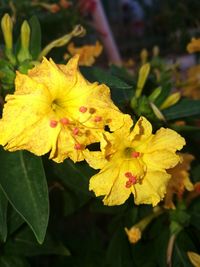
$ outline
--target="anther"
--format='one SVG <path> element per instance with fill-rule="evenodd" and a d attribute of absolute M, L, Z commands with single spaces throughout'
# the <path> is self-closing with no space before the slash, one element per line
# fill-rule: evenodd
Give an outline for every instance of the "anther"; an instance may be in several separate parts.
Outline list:
<path fill-rule="evenodd" d="M 74 135 L 78 135 L 79 131 L 79 129 L 77 127 L 73 129 L 73 133 Z"/>
<path fill-rule="evenodd" d="M 132 186 L 132 182 L 131 181 L 127 181 L 125 185 L 126 188 L 130 188 Z"/>
<path fill-rule="evenodd" d="M 59 121 L 53 120 L 51 120 L 50 123 L 50 127 L 55 128 L 57 126 L 58 122 Z"/>
<path fill-rule="evenodd" d="M 132 175 L 129 179 L 129 180 L 132 184 L 136 184 L 137 181 L 136 176 Z"/>
<path fill-rule="evenodd" d="M 61 118 L 60 121 L 63 125 L 65 125 L 69 124 L 69 119 L 64 117 L 65 118 Z"/>
<path fill-rule="evenodd" d="M 102 117 L 98 116 L 97 115 L 94 119 L 95 122 L 99 122 L 102 121 Z"/>
<path fill-rule="evenodd" d="M 89 111 L 90 114 L 93 114 L 97 111 L 93 108 L 90 108 Z"/>
<path fill-rule="evenodd" d="M 79 109 L 79 110 L 81 113 L 85 113 L 87 111 L 87 107 L 83 106 L 82 105 Z"/>
<path fill-rule="evenodd" d="M 131 157 L 134 158 L 138 158 L 140 155 L 140 153 L 135 151 L 131 153 Z"/>
<path fill-rule="evenodd" d="M 130 172 L 126 172 L 125 175 L 128 179 L 129 178 L 132 176 L 132 173 Z"/>

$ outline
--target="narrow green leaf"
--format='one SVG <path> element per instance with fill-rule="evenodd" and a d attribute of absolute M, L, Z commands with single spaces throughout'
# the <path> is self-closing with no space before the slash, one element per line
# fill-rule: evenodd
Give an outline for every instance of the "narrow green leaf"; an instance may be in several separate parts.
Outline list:
<path fill-rule="evenodd" d="M 47 233 L 44 241 L 42 245 L 38 244 L 32 232 L 31 232 L 29 228 L 25 228 L 13 238 L 7 241 L 6 245 L 5 246 L 5 253 L 11 255 L 25 256 L 46 255 L 53 254 L 58 255 L 69 256 L 70 254 L 69 250 L 59 241 L 52 239 L 50 235 Z"/>
<path fill-rule="evenodd" d="M 7 210 L 8 202 L 6 197 L 1 188 L 0 189 L 0 237 L 1 241 L 5 242 L 7 237 Z"/>
<path fill-rule="evenodd" d="M 124 267 L 135 266 L 132 261 L 131 253 L 129 244 L 125 231 L 121 226 L 114 234 L 109 244 L 106 257 L 106 266 L 113 267 Z"/>
<path fill-rule="evenodd" d="M 132 86 L 128 84 L 116 76 L 112 75 L 110 72 L 96 67 L 91 68 L 83 67 L 85 68 L 81 68 L 81 71 L 86 78 L 90 81 L 93 82 L 98 81 L 99 83 L 103 83 L 110 87 L 117 89 L 121 89 L 128 90 L 132 89 Z"/>
<path fill-rule="evenodd" d="M 30 20 L 29 19 L 29 24 L 31 28 L 30 46 L 30 52 L 34 60 L 35 59 L 38 57 L 38 56 L 41 50 L 41 29 L 39 21 L 37 17 L 36 16 L 32 16 Z"/>
<path fill-rule="evenodd" d="M 33 231 L 39 243 L 42 243 L 44 239 L 48 222 L 49 214 L 49 208 L 48 189 L 41 159 L 29 153 L 24 151 L 20 151 L 12 153 L 4 151 L 1 148 L 0 153 L 1 170 L 0 181 L 0 185 L 7 197 L 10 202 L 14 208 L 28 224 Z"/>
<path fill-rule="evenodd" d="M 1 256 L 0 259 L 0 266 L 3 267 L 30 267 L 30 266 L 27 261 L 23 258 L 10 256 L 11 255 L 7 255 L 5 256 Z"/>
<path fill-rule="evenodd" d="M 7 220 L 8 234 L 11 235 L 21 227 L 25 222 L 23 219 L 10 204 L 8 207 L 7 216 Z"/>
<path fill-rule="evenodd" d="M 196 100 L 184 99 L 180 101 L 175 105 L 165 110 L 163 110 L 163 114 L 167 120 L 176 119 L 193 116 L 198 115 L 200 114 L 200 100 Z"/>
<path fill-rule="evenodd" d="M 66 160 L 61 164 L 54 164 L 54 170 L 57 175 L 62 182 L 71 189 L 76 192 L 80 192 L 87 195 L 90 197 L 93 195 L 88 191 L 89 185 L 89 180 L 91 177 L 95 172 L 94 170 L 90 168 L 87 164 L 83 162 L 74 164 L 71 160 Z"/>
<path fill-rule="evenodd" d="M 182 231 L 178 236 L 175 242 L 174 247 L 174 251 L 172 261 L 172 265 L 178 267 L 192 267 L 192 265 L 188 258 L 187 253 L 189 251 L 196 251 L 195 245 L 192 241 L 189 236 L 186 232 Z"/>

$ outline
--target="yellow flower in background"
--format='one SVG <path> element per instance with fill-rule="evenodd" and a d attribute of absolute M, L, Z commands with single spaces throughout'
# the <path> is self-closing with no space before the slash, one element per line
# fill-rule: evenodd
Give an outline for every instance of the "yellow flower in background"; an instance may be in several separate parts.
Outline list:
<path fill-rule="evenodd" d="M 13 151 L 25 149 L 37 155 L 42 155 L 50 151 L 50 158 L 57 162 L 62 162 L 65 158 L 69 157 L 74 161 L 84 160 L 83 153 L 86 145 L 98 141 L 98 134 L 105 130 L 103 129 L 107 124 L 112 132 L 122 126 L 125 118 L 130 117 L 121 113 L 111 100 L 109 88 L 105 84 L 99 85 L 97 82 L 93 83 L 88 82 L 81 74 L 78 69 L 78 56 L 74 56 L 66 65 L 57 65 L 51 60 L 44 59 L 42 63 L 30 70 L 27 75 L 17 72 L 15 83 L 15 94 L 6 96 L 6 103 L 3 110 L 3 116 L 0 122 L 0 144 L 4 146 L 8 151 Z"/>
<path fill-rule="evenodd" d="M 176 165 L 176 166 L 171 169 L 167 170 L 167 172 L 171 175 L 171 179 L 170 179 L 167 187 L 167 191 L 165 199 L 165 207 L 168 208 L 175 208 L 173 201 L 173 198 L 175 194 L 181 197 L 185 189 L 189 191 L 195 190 L 194 189 L 194 187 L 190 180 L 189 175 L 190 166 L 192 161 L 193 159 L 194 161 L 194 156 L 186 153 L 184 154 L 181 153 L 180 155 L 182 159 L 182 161 Z"/>
<path fill-rule="evenodd" d="M 166 187 L 171 175 L 166 172 L 166 169 L 172 168 L 180 161 L 180 157 L 174 152 L 181 149 L 185 143 L 185 140 L 181 136 L 171 129 L 160 128 L 155 134 L 152 134 L 152 127 L 149 121 L 142 116 L 131 131 L 130 129 L 132 125 L 128 121 L 118 130 L 113 133 L 107 133 L 103 134 L 101 152 L 94 152 L 93 156 L 91 151 L 86 157 L 87 162 L 94 168 L 101 169 L 100 172 L 93 176 L 90 180 L 90 190 L 93 190 L 96 196 L 105 196 L 103 200 L 105 205 L 119 205 L 124 203 L 132 193 L 136 204 L 152 204 L 154 207 L 159 201 L 163 199 L 166 192 Z"/>
<path fill-rule="evenodd" d="M 200 50 L 200 38 L 196 39 L 198 38 L 192 38 L 191 42 L 187 45 L 187 51 L 190 53 L 199 52 Z"/>
<path fill-rule="evenodd" d="M 129 229 L 125 228 L 125 231 L 128 237 L 128 239 L 131 244 L 135 244 L 136 243 L 141 239 L 142 235 L 142 234 L 141 230 L 137 227 L 134 226 Z"/>
<path fill-rule="evenodd" d="M 125 227 L 125 231 L 129 240 L 130 243 L 133 244 L 137 243 L 141 238 L 143 232 L 146 228 L 152 221 L 154 219 L 159 216 L 159 215 L 163 213 L 163 210 L 158 206 L 157 206 L 153 208 L 152 213 L 151 213 L 142 219 L 136 224 L 131 227 L 130 229 L 126 228 Z"/>
<path fill-rule="evenodd" d="M 200 267 L 200 255 L 196 253 L 192 252 L 187 252 L 187 254 L 190 260 L 194 267 Z"/>
<path fill-rule="evenodd" d="M 199 98 L 200 100 L 200 65 L 197 65 L 190 68 L 189 69 L 187 73 L 187 79 L 186 84 L 183 88 L 182 92 L 184 96 L 194 99 L 198 100 Z"/>
<path fill-rule="evenodd" d="M 95 58 L 97 58 L 101 53 L 103 49 L 102 45 L 97 41 L 95 45 L 85 45 L 81 47 L 76 47 L 75 48 L 74 43 L 70 43 L 67 48 L 68 50 L 71 55 L 79 54 L 80 56 L 79 65 L 86 66 L 90 66 L 94 64 L 95 62 Z"/>

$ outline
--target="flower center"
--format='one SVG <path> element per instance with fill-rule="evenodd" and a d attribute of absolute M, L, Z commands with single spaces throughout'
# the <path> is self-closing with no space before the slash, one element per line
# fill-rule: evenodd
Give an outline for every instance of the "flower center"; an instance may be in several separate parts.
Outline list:
<path fill-rule="evenodd" d="M 130 147 L 126 147 L 123 152 L 124 152 L 125 157 L 128 158 L 138 158 L 140 156 L 140 152 L 135 151 L 134 148 Z"/>

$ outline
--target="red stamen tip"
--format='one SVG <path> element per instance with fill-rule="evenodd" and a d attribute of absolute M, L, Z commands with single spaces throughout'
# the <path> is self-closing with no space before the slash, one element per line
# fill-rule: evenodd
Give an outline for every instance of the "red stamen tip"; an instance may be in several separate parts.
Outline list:
<path fill-rule="evenodd" d="M 132 182 L 131 181 L 127 181 L 125 185 L 126 188 L 130 188 L 132 186 Z"/>
<path fill-rule="evenodd" d="M 74 145 L 74 148 L 77 150 L 81 150 L 82 149 L 82 145 L 78 143 Z"/>
<path fill-rule="evenodd" d="M 135 175 L 134 177 L 133 174 L 129 179 L 129 180 L 132 184 L 136 184 L 137 180 Z"/>
<path fill-rule="evenodd" d="M 79 129 L 77 127 L 73 129 L 73 134 L 76 135 L 79 133 Z"/>
<path fill-rule="evenodd" d="M 140 155 L 140 153 L 135 151 L 133 152 L 132 152 L 131 156 L 134 158 L 138 158 Z"/>
<path fill-rule="evenodd" d="M 69 119 L 64 117 L 65 118 L 61 118 L 60 121 L 63 125 L 65 125 L 69 124 Z"/>
<path fill-rule="evenodd" d="M 97 115 L 94 119 L 95 122 L 99 122 L 102 121 L 102 117 L 98 116 Z"/>
<path fill-rule="evenodd" d="M 132 177 L 132 173 L 131 172 L 127 172 L 126 171 L 125 176 L 128 178 Z"/>
<path fill-rule="evenodd" d="M 53 120 L 51 120 L 50 123 L 50 127 L 55 128 L 57 126 L 58 122 L 59 121 Z"/>
<path fill-rule="evenodd" d="M 82 105 L 79 109 L 79 110 L 81 113 L 85 113 L 87 111 L 87 107 L 83 106 Z"/>

